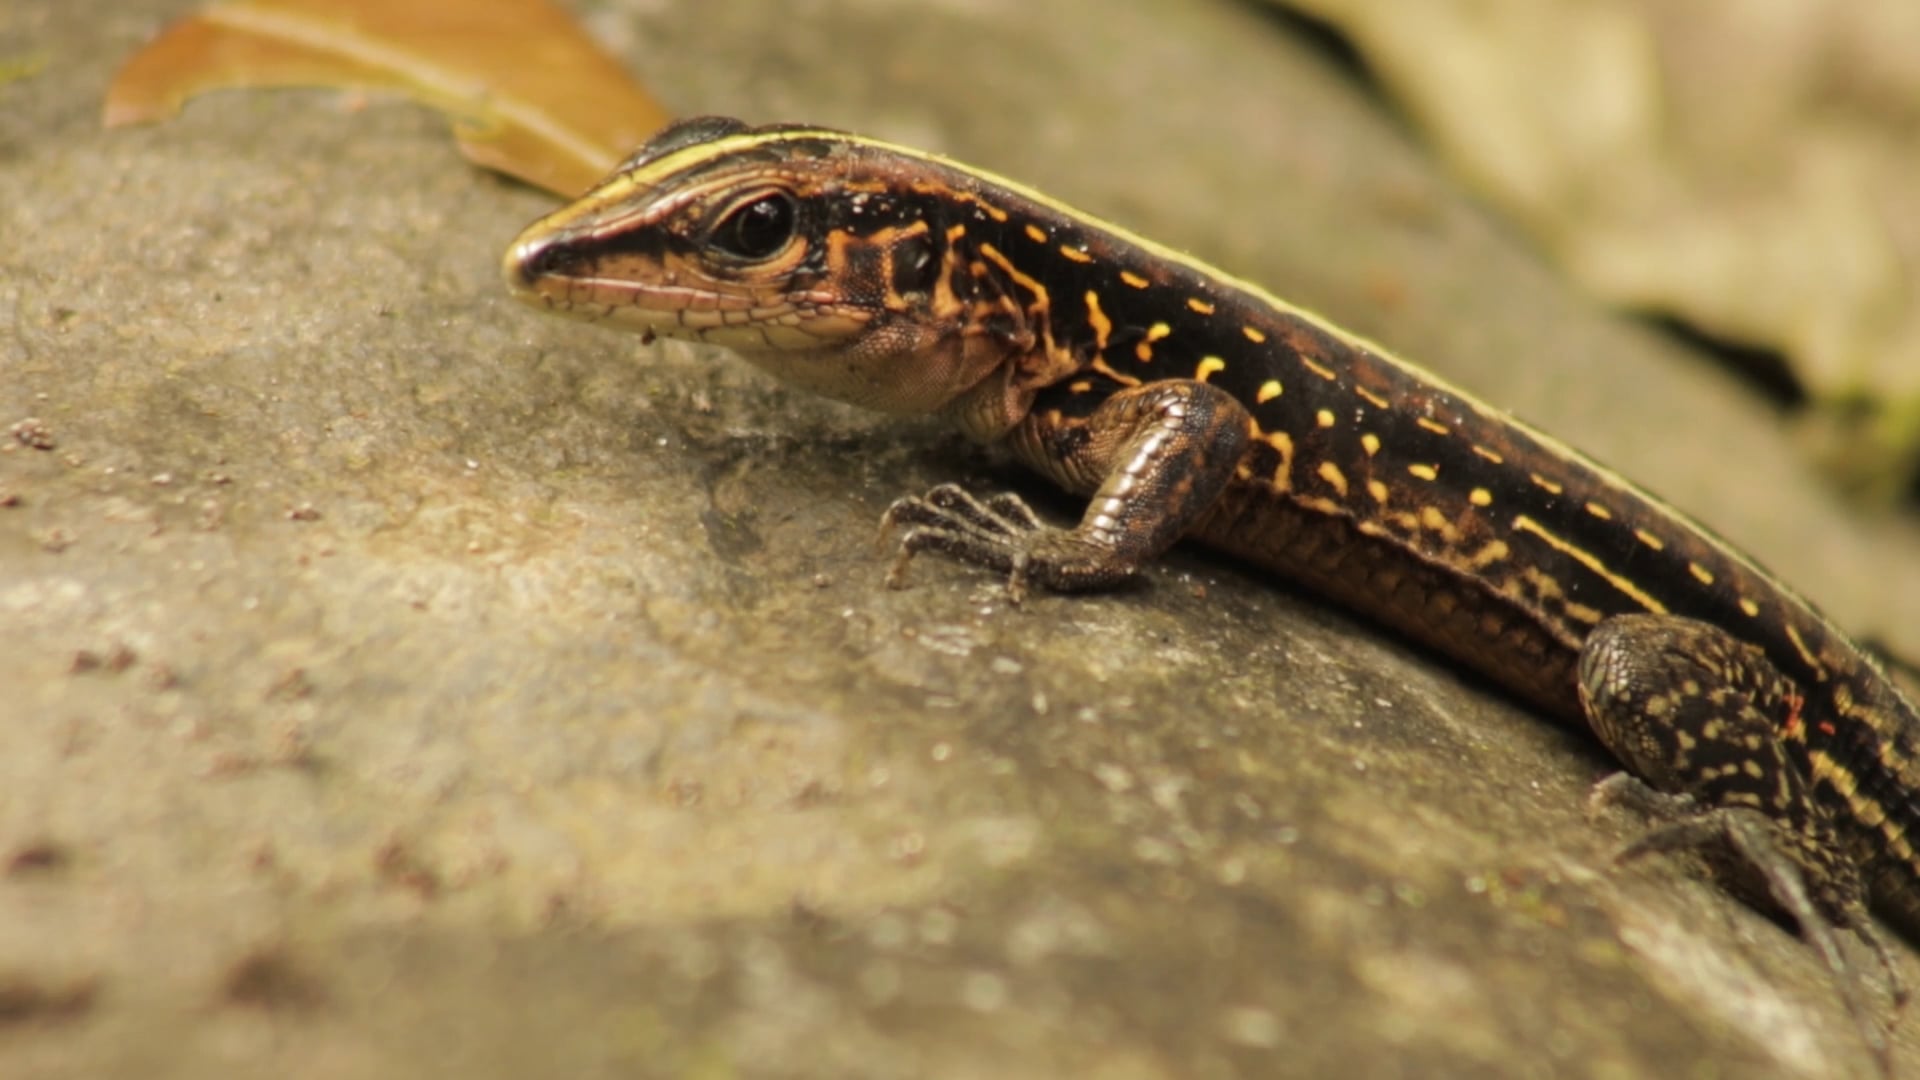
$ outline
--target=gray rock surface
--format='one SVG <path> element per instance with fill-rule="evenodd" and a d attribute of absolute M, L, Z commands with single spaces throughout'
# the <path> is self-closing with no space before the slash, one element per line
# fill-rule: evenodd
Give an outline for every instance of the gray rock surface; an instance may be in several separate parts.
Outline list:
<path fill-rule="evenodd" d="M 1867 1066 L 1836 994 L 1809 949 L 1675 860 L 1613 870 L 1608 855 L 1638 823 L 1582 813 L 1589 785 L 1610 769 L 1593 744 L 1363 624 L 1202 552 L 1182 550 L 1141 590 L 1010 608 L 987 576 L 929 559 L 889 592 L 872 528 L 892 497 L 937 483 L 1036 486 L 938 428 L 855 413 L 780 389 L 727 357 L 540 318 L 505 299 L 495 269 L 501 247 L 550 200 L 463 166 L 430 113 L 321 91 L 213 96 L 161 128 L 102 132 L 97 107 L 112 65 L 184 3 L 26 0 L 0 14 L 0 53 L 46 50 L 46 70 L 0 88 L 0 428 L 35 417 L 0 453 L 0 1076 L 1037 1077 L 1833 1075 Z M 1657 332 L 1594 309 L 1440 175 L 1365 87 L 1272 14 L 1232 3 L 621 2 L 595 5 L 590 24 L 676 109 L 849 126 L 976 160 L 1266 283 L 1587 447 L 1744 543 L 1857 628 L 1919 653 L 1920 546 L 1910 521 L 1861 521 L 1817 484 L 1758 397 Z"/>

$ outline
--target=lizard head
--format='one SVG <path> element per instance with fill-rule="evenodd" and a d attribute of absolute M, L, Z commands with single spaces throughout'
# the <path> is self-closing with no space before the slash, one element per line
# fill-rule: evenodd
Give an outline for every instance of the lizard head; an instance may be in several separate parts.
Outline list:
<path fill-rule="evenodd" d="M 515 297 L 546 310 L 666 337 L 724 345 L 788 382 L 827 396 L 890 412 L 935 412 L 952 406 L 1030 344 L 1004 317 L 983 332 L 976 282 L 958 266 L 953 208 L 940 196 L 937 167 L 920 172 L 905 158 L 872 152 L 873 143 L 826 129 L 785 126 L 754 128 L 729 119 L 700 118 L 677 123 L 654 137 L 581 199 L 529 225 L 507 251 L 502 270 Z"/>

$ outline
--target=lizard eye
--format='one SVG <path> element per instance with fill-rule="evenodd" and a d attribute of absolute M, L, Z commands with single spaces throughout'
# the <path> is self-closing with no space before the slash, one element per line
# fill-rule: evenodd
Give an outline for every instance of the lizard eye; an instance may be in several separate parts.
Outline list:
<path fill-rule="evenodd" d="M 708 243 L 727 254 L 750 260 L 764 260 L 783 250 L 792 239 L 796 231 L 797 207 L 792 196 L 784 192 L 771 192 L 736 205 L 721 218 L 710 234 Z"/>

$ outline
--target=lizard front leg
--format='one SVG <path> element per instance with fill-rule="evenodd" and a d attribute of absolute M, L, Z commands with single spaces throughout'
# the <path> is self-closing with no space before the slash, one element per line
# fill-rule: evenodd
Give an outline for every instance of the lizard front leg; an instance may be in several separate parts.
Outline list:
<path fill-rule="evenodd" d="M 1755 647 L 1710 624 L 1670 615 L 1621 615 L 1596 627 L 1581 649 L 1578 677 L 1581 703 L 1596 735 L 1631 772 L 1607 778 L 1594 791 L 1599 803 L 1627 803 L 1668 820 L 1619 853 L 1622 861 L 1661 851 L 1706 847 L 1758 879 L 1775 905 L 1792 916 L 1834 979 L 1852 1018 L 1885 1074 L 1891 1075 L 1890 1047 L 1883 1030 L 1869 1019 L 1834 930 L 1850 929 L 1873 949 L 1893 985 L 1897 1007 L 1907 996 L 1866 911 L 1864 881 L 1826 810 L 1814 800 L 1807 778 L 1788 753 L 1782 736 L 1804 722 L 1806 703 L 1801 691 Z"/>
<path fill-rule="evenodd" d="M 1018 457 L 1070 490 L 1094 492 L 1081 522 L 1070 529 L 1046 525 L 1019 497 L 1008 493 L 981 501 L 950 484 L 895 502 L 882 517 L 882 530 L 905 526 L 889 582 L 898 586 L 913 555 L 927 549 L 1007 573 L 1009 598 L 1019 603 L 1031 581 L 1062 592 L 1109 588 L 1129 579 L 1188 530 L 1212 506 L 1231 479 L 1248 442 L 1252 420 L 1233 396 L 1203 382 L 1169 379 L 1115 392 L 1082 418 L 1067 420 L 1057 411 L 1038 406 L 1006 436 Z"/>

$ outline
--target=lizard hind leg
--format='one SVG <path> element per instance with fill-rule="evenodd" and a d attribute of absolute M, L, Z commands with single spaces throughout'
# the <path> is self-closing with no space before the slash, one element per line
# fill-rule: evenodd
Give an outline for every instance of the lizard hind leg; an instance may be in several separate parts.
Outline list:
<path fill-rule="evenodd" d="M 1622 862 L 1657 852 L 1702 848 L 1719 855 L 1744 882 L 1756 879 L 1767 900 L 1792 917 L 1834 980 L 1850 1015 L 1883 1074 L 1891 1076 L 1891 1048 L 1885 1031 L 1868 1016 L 1856 973 L 1847 964 L 1836 930 L 1850 929 L 1874 951 L 1892 986 L 1897 1011 L 1907 994 L 1867 913 L 1863 878 L 1778 734 L 1796 721 L 1803 702 L 1796 686 L 1753 647 L 1708 624 L 1672 616 L 1619 616 L 1598 626 L 1581 651 L 1578 692 L 1594 733 L 1632 772 L 1607 778 L 1595 790 L 1595 803 L 1628 803 L 1666 820 L 1618 854 Z"/>
<path fill-rule="evenodd" d="M 1745 807 L 1704 807 L 1688 796 L 1675 796 L 1654 790 L 1629 773 L 1615 773 L 1594 786 L 1594 806 L 1625 805 L 1669 820 L 1652 828 L 1616 853 L 1616 862 L 1625 863 L 1652 854 L 1705 848 L 1727 853 L 1763 881 L 1769 900 L 1793 919 L 1834 982 L 1861 1039 L 1878 1064 L 1882 1076 L 1892 1076 L 1891 1047 L 1885 1030 L 1873 1021 L 1862 999 L 1859 979 L 1843 954 L 1837 929 L 1849 929 L 1873 951 L 1890 984 L 1896 1013 L 1903 1008 L 1908 996 L 1884 940 L 1862 906 L 1856 905 L 1838 918 L 1830 917 L 1808 886 L 1808 877 L 1799 861 L 1786 853 L 1796 845 L 1781 837 L 1778 822 L 1759 811 Z"/>

